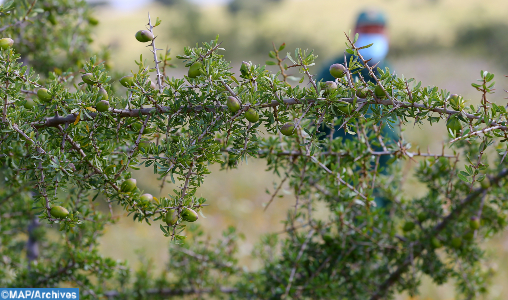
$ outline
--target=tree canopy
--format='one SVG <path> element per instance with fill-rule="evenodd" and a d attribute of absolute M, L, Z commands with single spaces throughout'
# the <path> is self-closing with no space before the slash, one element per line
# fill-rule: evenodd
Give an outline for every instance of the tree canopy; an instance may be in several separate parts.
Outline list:
<path fill-rule="evenodd" d="M 403 290 L 415 295 L 425 273 L 439 285 L 453 277 L 459 293 L 470 299 L 487 293 L 491 269 L 484 268 L 486 257 L 480 243 L 506 227 L 507 209 L 506 126 L 506 106 L 493 102 L 494 75 L 484 70 L 475 86 L 482 104 L 470 105 L 460 95 L 382 70 L 375 76 L 376 65 L 364 59 L 355 45 L 358 36 L 346 33 L 347 52 L 353 55 L 336 75 L 335 82 L 316 82 L 312 68 L 318 56 L 312 51 L 298 48 L 286 53 L 285 44 L 273 47 L 266 64 L 278 67 L 277 73 L 246 61 L 237 72 L 223 57 L 219 38 L 194 47 L 186 47 L 176 58 L 186 63 L 189 75 L 171 79 L 166 72 L 171 56 L 157 45 L 158 18 L 149 18 L 132 42 L 147 42 L 149 52 L 141 54 L 134 70 L 120 79 L 108 70 L 108 52 L 94 53 L 89 49 L 91 27 L 97 22 L 82 0 L 24 1 L 7 1 L 1 6 L 0 77 L 1 120 L 0 125 L 0 203 L 3 209 L 0 215 L 0 284 L 9 287 L 45 287 L 67 285 L 80 287 L 82 298 L 138 298 L 207 294 L 219 298 L 277 299 L 386 299 Z M 286 212 L 285 235 L 269 234 L 260 241 L 253 254 L 261 262 L 258 270 L 245 270 L 235 258 L 240 234 L 232 227 L 214 245 L 203 239 L 198 214 L 214 201 L 196 195 L 196 190 L 204 181 L 214 163 L 227 170 L 250 158 L 262 158 L 281 181 L 272 193 L 268 206 L 285 183 L 291 187 L 296 199 L 294 208 Z M 125 263 L 100 255 L 97 241 L 106 226 L 114 226 L 113 203 L 136 221 L 161 227 L 161 235 L 172 240 L 169 263 L 161 274 L 154 274 L 148 261 L 135 272 Z M 403 139 L 403 124 L 433 124 L 446 121 L 449 140 L 439 154 L 415 149 Z M 141 167 L 152 168 L 162 186 L 172 183 L 175 187 L 168 196 L 156 198 L 139 190 L 131 172 Z M 400 191 L 402 173 L 400 161 L 409 159 L 417 161 L 416 178 L 428 188 L 424 197 L 410 198 Z M 353 139 L 330 139 L 321 128 L 342 126 Z M 331 213 L 325 219 L 313 216 L 317 202 L 323 202 Z M 384 127 L 398 127 L 398 140 L 387 140 L 381 133 Z M 299 70 L 298 85 L 288 83 L 287 69 Z M 353 77 L 366 68 L 376 82 Z M 375 196 L 390 200 L 386 207 L 376 207 Z M 96 201 L 105 201 L 111 213 L 101 213 Z M 390 157 L 386 170 L 379 166 L 380 157 Z M 57 224 L 59 230 L 58 239 L 50 234 Z"/>

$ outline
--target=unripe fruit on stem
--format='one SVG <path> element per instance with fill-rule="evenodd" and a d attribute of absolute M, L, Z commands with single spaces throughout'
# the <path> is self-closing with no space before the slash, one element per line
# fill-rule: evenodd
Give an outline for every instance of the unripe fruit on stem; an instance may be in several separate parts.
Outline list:
<path fill-rule="evenodd" d="M 23 103 L 24 108 L 28 109 L 32 109 L 35 105 L 35 103 L 33 99 L 29 98 L 27 99 L 26 100 L 24 104 Z"/>
<path fill-rule="evenodd" d="M 140 203 L 144 205 L 148 205 L 149 203 L 153 201 L 153 197 L 152 195 L 147 193 L 148 194 L 145 194 L 141 195 L 139 199 Z"/>
<path fill-rule="evenodd" d="M 108 100 L 109 98 L 109 96 L 107 92 L 104 88 L 100 88 L 98 93 L 100 97 L 101 100 Z"/>
<path fill-rule="evenodd" d="M 360 88 L 356 90 L 356 96 L 359 98 L 363 98 L 361 99 L 367 98 L 368 94 L 368 89 L 366 88 Z"/>
<path fill-rule="evenodd" d="M 147 30 L 140 30 L 135 34 L 135 38 L 140 42 L 148 42 L 153 40 L 154 39 L 154 35 L 149 31 Z"/>
<path fill-rule="evenodd" d="M 331 75 L 335 78 L 342 78 L 345 74 L 346 70 L 344 66 L 341 64 L 332 64 L 329 69 Z"/>
<path fill-rule="evenodd" d="M 131 178 L 126 180 L 121 184 L 121 192 L 131 192 L 135 190 L 136 188 L 136 179 Z"/>
<path fill-rule="evenodd" d="M 438 248 L 442 247 L 442 243 L 441 242 L 438 238 L 434 237 L 432 237 L 431 242 L 432 246 L 437 249 Z"/>
<path fill-rule="evenodd" d="M 90 25 L 95 26 L 99 24 L 99 20 L 92 16 L 90 16 L 87 18 L 87 22 L 88 21 Z"/>
<path fill-rule="evenodd" d="M 294 134 L 296 132 L 294 123 L 287 123 L 283 125 L 280 130 L 281 133 L 286 136 L 290 136 Z"/>
<path fill-rule="evenodd" d="M 243 61 L 241 66 L 240 68 L 241 76 L 244 78 L 250 78 L 251 76 L 249 74 L 251 66 L 252 66 L 250 62 L 247 62 Z"/>
<path fill-rule="evenodd" d="M 350 104 L 348 104 L 342 103 L 338 105 L 338 109 L 343 113 L 347 115 L 352 114 L 350 113 L 354 110 L 352 105 Z"/>
<path fill-rule="evenodd" d="M 452 94 L 448 99 L 449 102 L 453 109 L 456 110 L 460 111 L 463 110 L 465 106 L 465 102 L 463 98 L 456 94 Z"/>
<path fill-rule="evenodd" d="M 488 178 L 486 177 L 485 176 L 484 181 L 483 179 L 480 183 L 482 188 L 484 189 L 488 189 L 490 187 L 490 183 Z"/>
<path fill-rule="evenodd" d="M 463 235 L 464 240 L 469 241 L 470 241 L 474 239 L 474 231 L 471 231 L 467 232 L 467 233 Z"/>
<path fill-rule="evenodd" d="M 234 97 L 230 96 L 228 96 L 227 99 L 227 106 L 231 112 L 235 113 L 236 112 L 239 110 L 240 110 L 241 106 L 240 102 Z"/>
<path fill-rule="evenodd" d="M 385 93 L 381 87 L 382 86 L 376 85 L 374 92 L 376 97 L 380 99 L 385 98 L 386 98 L 386 94 Z"/>
<path fill-rule="evenodd" d="M 328 95 L 337 89 L 337 84 L 333 81 L 327 81 L 323 84 L 324 90 L 324 96 Z"/>
<path fill-rule="evenodd" d="M 134 85 L 134 77 L 129 75 L 123 77 L 119 80 L 121 84 L 125 87 L 130 87 Z"/>
<path fill-rule="evenodd" d="M 97 111 L 101 112 L 105 112 L 109 110 L 110 105 L 108 101 L 106 100 L 102 100 L 98 102 L 96 106 Z"/>
<path fill-rule="evenodd" d="M 323 234 L 323 240 L 326 242 L 324 243 L 331 244 L 332 244 L 334 240 L 332 236 L 329 234 L 325 234 L 324 236 Z"/>
<path fill-rule="evenodd" d="M 47 89 L 43 88 L 42 88 L 37 91 L 37 95 L 40 100 L 46 102 L 50 102 L 52 98 L 52 97 L 49 93 Z"/>
<path fill-rule="evenodd" d="M 427 216 L 424 212 L 420 212 L 417 216 L 418 221 L 421 223 L 423 223 L 425 220 L 426 222 Z"/>
<path fill-rule="evenodd" d="M 169 225 L 172 226 L 176 224 L 178 220 L 178 217 L 176 211 L 173 209 L 169 209 L 166 213 L 164 221 Z"/>
<path fill-rule="evenodd" d="M 198 214 L 193 210 L 189 208 L 184 208 L 182 211 L 181 215 L 183 220 L 185 221 L 192 222 L 196 221 L 198 218 Z"/>
<path fill-rule="evenodd" d="M 201 69 L 201 67 L 204 65 L 200 62 L 196 62 L 192 65 L 191 65 L 188 71 L 188 77 L 193 78 L 195 78 L 201 75 L 203 75 Z"/>
<path fill-rule="evenodd" d="M 139 132 L 141 130 L 142 126 L 142 124 L 140 123 L 133 123 L 131 126 L 131 127 L 134 131 Z M 151 128 L 145 127 L 142 133 L 143 134 L 147 134 L 152 132 Z"/>
<path fill-rule="evenodd" d="M 256 123 L 259 119 L 259 115 L 257 111 L 252 108 L 249 108 L 245 113 L 245 117 L 249 122 Z"/>
<path fill-rule="evenodd" d="M 93 74 L 91 73 L 85 73 L 87 74 L 83 74 L 81 77 L 83 81 L 84 82 L 90 85 L 91 85 L 95 84 L 94 77 L 93 79 Z"/>
<path fill-rule="evenodd" d="M 140 141 L 139 145 L 139 149 L 144 149 L 148 150 L 150 148 L 150 144 L 152 144 L 147 140 L 144 140 Z"/>
<path fill-rule="evenodd" d="M 406 222 L 403 226 L 403 231 L 406 232 L 412 231 L 415 227 L 415 223 L 410 221 Z"/>
<path fill-rule="evenodd" d="M 462 244 L 462 238 L 458 237 L 456 237 L 451 240 L 451 246 L 456 249 L 460 248 Z"/>
<path fill-rule="evenodd" d="M 53 217 L 61 219 L 66 218 L 69 213 L 68 210 L 61 206 L 55 206 L 51 208 L 50 213 Z"/>
<path fill-rule="evenodd" d="M 10 38 L 3 38 L 1 39 L 0 40 L 0 48 L 2 49 L 6 49 L 11 48 L 15 41 Z"/>
<path fill-rule="evenodd" d="M 55 17 L 53 13 L 51 13 L 47 16 L 49 17 L 47 18 L 49 22 L 53 25 L 56 25 L 57 23 L 56 17 Z"/>
<path fill-rule="evenodd" d="M 469 225 L 472 230 L 476 230 L 480 228 L 480 221 L 478 217 L 474 216 L 472 217 L 471 217 Z"/>

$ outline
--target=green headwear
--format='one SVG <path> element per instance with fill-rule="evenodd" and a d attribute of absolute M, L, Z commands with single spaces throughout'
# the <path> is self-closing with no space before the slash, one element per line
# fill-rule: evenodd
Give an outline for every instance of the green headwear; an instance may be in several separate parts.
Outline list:
<path fill-rule="evenodd" d="M 373 25 L 378 25 L 385 26 L 386 24 L 386 17 L 384 13 L 380 11 L 371 9 L 367 10 L 365 10 L 360 13 L 357 19 L 357 21 L 356 26 Z"/>

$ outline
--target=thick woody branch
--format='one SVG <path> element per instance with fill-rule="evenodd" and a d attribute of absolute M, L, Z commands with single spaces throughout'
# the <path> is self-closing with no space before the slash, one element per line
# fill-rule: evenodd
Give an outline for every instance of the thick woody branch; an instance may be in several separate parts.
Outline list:
<path fill-rule="evenodd" d="M 165 114 L 175 112 L 175 110 L 167 106 L 160 106 L 160 108 L 125 109 L 110 109 L 109 113 L 113 114 L 117 117 L 138 117 L 144 115 L 154 114 L 158 112 Z M 480 119 L 480 116 L 463 112 L 453 110 L 440 107 L 429 107 L 423 104 L 394 101 L 398 107 L 407 108 L 417 108 L 442 114 L 446 114 L 450 115 L 459 114 L 469 119 L 476 120 Z M 37 128 L 50 127 L 55 127 L 62 124 L 71 123 L 75 122 L 77 115 L 73 114 L 65 116 L 57 116 L 49 118 L 42 122 L 35 122 L 30 124 Z M 206 106 L 199 105 L 195 106 L 183 106 L 179 108 L 182 113 L 197 112 L 204 110 L 210 112 L 219 109 L 227 109 L 227 105 L 210 105 Z M 309 104 L 327 100 L 326 98 L 308 99 L 285 98 L 281 101 L 285 105 Z M 374 104 L 385 105 L 392 105 L 392 100 L 379 100 L 377 101 L 362 99 L 357 100 L 358 105 Z M 255 108 L 272 108 L 282 104 L 273 99 L 270 103 L 265 103 L 251 106 Z M 492 120 L 489 125 L 495 126 L 499 126 L 498 129 L 508 131 L 508 126 L 502 126 Z M 355 98 L 342 98 L 336 100 L 353 104 Z M 89 113 L 91 118 L 95 118 L 98 113 Z M 88 120 L 86 117 L 79 120 L 84 121 Z"/>

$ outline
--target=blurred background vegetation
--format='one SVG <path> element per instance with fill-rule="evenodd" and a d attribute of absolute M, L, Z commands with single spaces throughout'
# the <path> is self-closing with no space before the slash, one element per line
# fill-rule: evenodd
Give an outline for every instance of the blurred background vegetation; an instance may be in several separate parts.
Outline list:
<path fill-rule="evenodd" d="M 296 47 L 314 49 L 319 56 L 318 64 L 314 68 L 314 74 L 331 63 L 330 59 L 344 52 L 345 32 L 352 31 L 357 14 L 364 8 L 373 7 L 383 10 L 388 17 L 391 47 L 388 59 L 396 73 L 415 78 L 424 85 L 434 85 L 462 95 L 473 104 L 479 103 L 480 95 L 469 85 L 479 77 L 480 69 L 496 73 L 498 92 L 489 98 L 498 104 L 505 104 L 503 88 L 508 90 L 508 58 L 508 0 L 477 1 L 473 0 L 379 0 L 357 1 L 315 0 L 235 0 L 212 4 L 185 0 L 129 1 L 91 1 L 100 22 L 95 37 L 95 47 L 109 46 L 113 68 L 125 73 L 137 68 L 134 63 L 141 53 L 148 59 L 150 54 L 145 45 L 135 42 L 134 33 L 147 23 L 147 12 L 163 21 L 156 29 L 158 48 L 170 48 L 172 57 L 183 52 L 183 47 L 211 40 L 219 33 L 225 55 L 237 70 L 242 60 L 263 64 L 268 58 L 268 51 L 272 49 L 272 42 L 279 45 L 285 41 L 287 50 L 292 52 Z M 217 239 L 225 228 L 233 224 L 246 237 L 241 246 L 240 260 L 247 268 L 256 268 L 256 263 L 249 258 L 255 242 L 264 234 L 280 231 L 288 208 L 295 204 L 291 191 L 284 189 L 266 211 L 263 206 L 271 197 L 265 190 L 273 191 L 279 180 L 276 176 L 266 171 L 264 161 L 249 160 L 234 170 L 220 172 L 216 166 L 198 193 L 208 198 L 210 206 L 204 210 L 205 217 L 198 222 L 212 239 Z M 134 266 L 139 256 L 156 261 L 156 268 L 169 259 L 167 248 L 169 240 L 163 237 L 157 223 L 150 228 L 134 222 L 123 216 L 117 225 L 109 227 L 102 241 L 104 254 L 119 259 L 128 259 Z M 484 248 L 494 256 L 491 267 L 497 270 L 489 299 L 508 299 L 508 232 L 488 242 Z M 430 127 L 405 126 L 404 137 L 415 146 L 440 152 L 447 135 L 443 125 Z M 169 183 L 161 192 L 150 169 L 141 170 L 135 175 L 141 188 L 155 196 L 165 195 L 178 185 Z M 453 287 L 449 284 L 438 288 L 430 282 L 425 282 L 419 299 L 454 299 Z M 424 188 L 413 181 L 410 169 L 418 161 L 408 161 L 404 167 L 407 172 L 402 191 L 409 197 L 423 194 Z M 187 70 L 178 60 L 173 59 L 176 68 L 170 70 L 169 76 L 181 77 Z M 400 295 L 398 299 L 407 299 L 406 295 Z M 323 208 L 318 213 L 327 215 Z"/>

